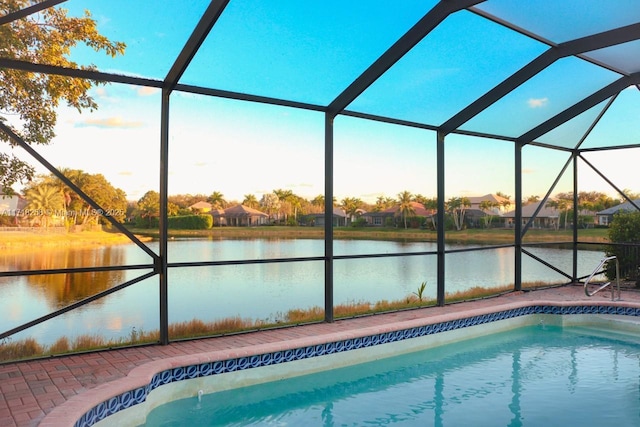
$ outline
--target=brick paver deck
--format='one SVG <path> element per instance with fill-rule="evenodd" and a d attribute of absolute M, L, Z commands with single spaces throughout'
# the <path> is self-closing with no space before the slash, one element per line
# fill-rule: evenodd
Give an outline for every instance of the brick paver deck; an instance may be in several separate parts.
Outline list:
<path fill-rule="evenodd" d="M 511 305 L 539 301 L 563 303 L 581 301 L 610 303 L 610 294 L 605 291 L 591 298 L 586 297 L 581 286 L 567 286 L 530 292 L 516 292 L 493 298 L 450 305 L 343 320 L 328 324 L 324 323 L 176 343 L 165 346 L 149 346 L 58 357 L 0 365 L 0 426 L 7 427 L 38 426 L 54 408 L 66 403 L 75 396 L 80 395 L 100 385 L 124 378 L 132 369 L 154 361 L 182 356 L 219 351 L 231 351 L 252 346 L 279 343 L 291 340 L 322 335 L 337 334 L 370 327 L 438 317 L 445 315 L 459 315 L 467 312 L 494 307 L 496 311 L 506 309 Z M 633 290 L 623 290 L 621 304 L 640 307 L 640 292 Z M 57 425 L 48 419 L 46 425 Z"/>

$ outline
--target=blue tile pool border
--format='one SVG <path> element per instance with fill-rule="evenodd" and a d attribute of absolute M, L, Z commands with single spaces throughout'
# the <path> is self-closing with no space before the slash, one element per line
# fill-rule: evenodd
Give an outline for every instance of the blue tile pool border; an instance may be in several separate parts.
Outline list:
<path fill-rule="evenodd" d="M 337 353 L 420 337 L 527 315 L 544 314 L 563 315 L 586 314 L 607 314 L 611 315 L 640 316 L 640 308 L 602 305 L 551 306 L 547 305 L 533 305 L 437 323 L 380 333 L 367 336 L 255 355 L 203 363 L 169 369 L 156 373 L 148 384 L 113 397 L 96 405 L 75 421 L 74 427 L 89 427 L 120 411 L 145 402 L 150 392 L 160 387 L 174 382 L 261 367 Z"/>

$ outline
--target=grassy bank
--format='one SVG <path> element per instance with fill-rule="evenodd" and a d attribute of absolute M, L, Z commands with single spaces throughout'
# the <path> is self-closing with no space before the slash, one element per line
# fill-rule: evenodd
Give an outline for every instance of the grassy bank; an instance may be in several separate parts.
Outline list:
<path fill-rule="evenodd" d="M 35 231 L 0 231 L 0 250 L 54 246 L 101 246 L 115 244 L 130 243 L 130 238 L 120 233 L 97 231 L 65 232 L 43 229 Z M 325 231 L 319 227 L 294 227 L 264 226 L 262 227 L 224 227 L 205 230 L 169 230 L 169 238 L 199 238 L 212 239 L 235 238 L 299 238 L 322 239 Z M 371 228 L 334 228 L 334 239 L 402 240 L 407 241 L 437 241 L 436 231 L 426 230 L 370 227 Z M 460 231 L 446 231 L 445 238 L 446 243 L 475 244 L 509 244 L 514 242 L 514 231 L 510 229 L 469 229 Z M 569 242 L 573 239 L 572 230 L 530 230 L 525 237 L 524 242 Z M 608 243 L 608 229 L 599 228 L 579 231 L 579 242 Z M 159 232 L 154 229 L 131 229 L 131 232 L 143 240 L 158 238 Z"/>
<path fill-rule="evenodd" d="M 36 231 L 4 231 L 0 232 L 0 250 L 16 250 L 25 249 L 32 250 L 39 247 L 66 247 L 70 246 L 79 247 L 90 247 L 130 243 L 131 241 L 125 234 L 99 231 L 62 232 L 43 229 Z M 152 237 L 142 236 L 141 238 L 149 241 Z"/>
<path fill-rule="evenodd" d="M 313 238 L 322 239 L 325 231 L 319 227 L 292 227 L 264 226 L 262 227 L 220 227 L 207 230 L 169 230 L 169 237 L 178 238 L 207 238 L 211 239 L 230 238 Z M 437 240 L 437 232 L 429 230 L 386 228 L 371 227 L 365 228 L 334 228 L 334 239 L 351 239 L 435 241 Z M 514 231 L 510 229 L 469 229 L 458 231 L 446 231 L 444 240 L 449 243 L 494 244 L 508 244 L 514 242 Z M 573 240 L 573 234 L 571 230 L 529 230 L 525 236 L 524 242 L 568 242 Z M 603 228 L 579 230 L 579 241 L 584 242 L 608 243 L 608 229 Z M 157 230 L 139 229 L 133 229 L 133 233 L 157 238 L 159 234 Z"/>

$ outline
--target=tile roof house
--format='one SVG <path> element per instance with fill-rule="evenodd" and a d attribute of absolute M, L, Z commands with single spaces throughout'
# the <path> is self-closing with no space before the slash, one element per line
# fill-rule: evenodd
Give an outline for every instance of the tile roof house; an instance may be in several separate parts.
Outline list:
<path fill-rule="evenodd" d="M 530 228 L 558 228 L 560 212 L 556 209 L 551 207 L 543 206 L 534 220 Z M 522 226 L 526 225 L 533 216 L 542 202 L 536 202 L 522 206 Z M 505 227 L 510 228 L 514 227 L 515 214 L 515 210 L 507 212 L 503 215 Z"/>
<path fill-rule="evenodd" d="M 348 226 L 348 216 L 344 210 L 338 207 L 333 207 L 333 226 Z M 309 214 L 305 216 L 311 221 L 314 226 L 323 227 L 325 223 L 324 213 L 319 213 L 315 214 Z"/>
<path fill-rule="evenodd" d="M 241 226 L 255 226 L 268 224 L 269 216 L 265 213 L 255 209 L 239 204 L 229 208 L 211 210 L 210 214 L 213 216 L 214 221 L 214 225 Z"/>
<path fill-rule="evenodd" d="M 612 221 L 615 214 L 619 212 L 631 212 L 638 211 L 638 207 L 640 207 L 640 199 L 635 199 L 637 200 L 633 200 L 633 204 L 629 202 L 626 202 L 612 207 L 598 212 L 596 214 L 596 224 L 603 226 L 608 226 Z M 635 204 L 636 206 L 632 205 Z"/>
<path fill-rule="evenodd" d="M 196 203 L 190 206 L 189 205 L 189 209 L 195 212 L 206 213 L 207 213 L 211 211 L 213 207 L 211 203 L 204 201 L 200 201 Z"/>
<path fill-rule="evenodd" d="M 510 205 L 514 204 L 508 199 L 504 197 L 492 194 L 487 194 L 482 196 L 466 197 L 470 201 L 470 205 L 469 209 L 479 210 L 487 214 L 494 215 L 502 215 Z M 487 201 L 497 205 L 488 210 L 481 209 L 481 203 Z"/>

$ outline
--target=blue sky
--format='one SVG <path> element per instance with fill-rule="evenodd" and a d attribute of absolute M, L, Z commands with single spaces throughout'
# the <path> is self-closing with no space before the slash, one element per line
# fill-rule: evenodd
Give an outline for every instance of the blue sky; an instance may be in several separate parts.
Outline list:
<path fill-rule="evenodd" d="M 436 2 L 406 1 L 396 4 L 390 17 L 387 0 L 367 1 L 367 19 L 360 19 L 362 2 L 322 1 L 232 1 L 180 82 L 326 105 Z M 319 113 L 176 93 L 171 97 L 169 181 L 169 194 L 222 192 L 228 200 L 242 200 L 245 194 L 261 195 L 279 187 L 311 199 L 324 191 L 324 116 Z M 347 108 L 396 118 L 440 124 L 546 49 L 542 44 L 464 11 L 453 15 Z M 149 190 L 158 190 L 160 94 L 156 89 L 112 84 L 91 90 L 100 106 L 98 112 L 81 114 L 60 107 L 57 137 L 49 147 L 37 147 L 55 166 L 77 168 L 101 174 L 135 201 Z M 379 196 L 395 197 L 402 190 L 431 197 L 436 194 L 435 133 L 340 116 L 335 121 L 335 194 L 338 199 L 349 196 L 372 202 Z M 100 70 L 163 80 L 208 1 L 183 2 L 70 0 L 62 5 L 75 14 L 89 8 L 105 36 L 127 43 L 126 55 L 113 59 L 80 47 L 72 53 L 78 63 L 95 63 Z M 619 76 L 587 62 L 571 58 L 558 62 L 467 123 L 462 128 L 516 136 Z M 447 137 L 446 197 L 482 195 L 499 191 L 513 196 L 513 146 L 507 142 L 451 135 Z M 640 141 L 640 101 L 637 89 L 628 89 L 611 108 L 624 113 L 615 120 L 605 117 L 584 145 Z M 525 195 L 543 195 L 569 156 L 565 153 L 525 148 L 523 191 Z M 625 168 L 634 168 L 638 149 L 595 155 L 589 160 L 605 170 L 617 186 L 640 192 L 640 181 Z M 544 138 L 551 142 L 577 140 L 600 109 L 595 109 Z M 607 184 L 581 166 L 579 177 L 581 190 L 614 193 Z M 563 179 L 556 191 L 570 191 L 571 177 Z M 495 7 L 513 14 L 506 2 L 495 2 Z"/>

